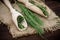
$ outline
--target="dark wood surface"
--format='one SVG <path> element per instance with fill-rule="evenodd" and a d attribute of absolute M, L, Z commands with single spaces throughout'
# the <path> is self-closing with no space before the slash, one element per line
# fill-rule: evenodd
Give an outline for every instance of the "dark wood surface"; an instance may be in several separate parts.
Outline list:
<path fill-rule="evenodd" d="M 43 40 L 40 36 L 36 34 L 23 37 L 13 38 L 11 34 L 10 35 L 8 28 L 6 27 L 8 26 L 2 23 L 0 23 L 0 40 Z M 58 1 L 47 0 L 46 3 L 59 17 L 60 15 L 60 2 L 59 1 L 57 2 Z M 58 30 L 52 33 L 45 34 L 44 37 L 48 39 L 49 40 L 60 40 L 60 30 Z"/>

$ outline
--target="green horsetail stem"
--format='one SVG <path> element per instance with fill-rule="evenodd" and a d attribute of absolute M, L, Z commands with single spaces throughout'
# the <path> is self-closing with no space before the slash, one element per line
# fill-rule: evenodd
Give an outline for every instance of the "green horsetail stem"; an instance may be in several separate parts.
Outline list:
<path fill-rule="evenodd" d="M 44 33 L 44 31 L 41 27 L 41 25 L 43 25 L 42 19 L 41 21 L 38 16 L 34 15 L 34 14 L 31 10 L 27 9 L 24 5 L 18 2 L 17 3 L 18 5 L 22 11 L 25 18 L 27 22 L 31 27 L 35 28 L 35 29 L 40 35 Z"/>
<path fill-rule="evenodd" d="M 20 23 L 25 19 L 21 16 L 18 16 L 17 18 L 18 26 L 21 30 L 22 29 L 25 27 Z"/>

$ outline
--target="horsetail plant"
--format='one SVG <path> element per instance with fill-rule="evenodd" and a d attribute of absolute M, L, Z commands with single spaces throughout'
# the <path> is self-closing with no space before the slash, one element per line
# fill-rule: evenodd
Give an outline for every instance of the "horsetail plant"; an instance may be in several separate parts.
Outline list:
<path fill-rule="evenodd" d="M 22 4 L 18 2 L 17 3 L 17 4 L 20 8 L 21 9 L 26 20 L 29 25 L 34 28 L 37 32 L 38 33 L 40 34 L 38 35 L 44 34 L 44 29 L 43 31 L 42 27 L 44 24 L 42 20 L 37 16 L 33 13 L 35 12 L 33 12 L 27 8 Z"/>

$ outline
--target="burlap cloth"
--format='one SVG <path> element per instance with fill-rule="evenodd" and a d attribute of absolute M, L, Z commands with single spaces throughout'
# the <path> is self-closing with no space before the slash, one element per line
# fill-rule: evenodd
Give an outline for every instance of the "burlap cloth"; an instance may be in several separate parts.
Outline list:
<path fill-rule="evenodd" d="M 4 6 L 4 4 L 0 2 L 0 19 L 3 23 L 7 25 L 10 33 L 12 34 L 13 38 L 18 37 L 25 36 L 33 34 L 37 33 L 36 32 L 34 28 L 33 30 L 33 28 L 29 26 L 27 29 L 27 30 L 20 32 L 22 31 L 18 31 L 14 23 L 13 23 L 11 14 L 9 10 L 6 6 L 5 4 Z M 44 18 L 40 16 L 40 18 L 43 22 L 44 20 L 44 27 L 43 27 L 46 31 L 51 30 L 49 31 L 54 31 L 58 29 L 60 29 L 60 18 L 49 8 L 42 2 L 40 2 L 40 4 L 47 7 L 48 9 L 47 10 L 50 14 L 48 18 Z M 21 12 L 19 8 L 16 4 L 13 4 L 13 7 L 20 12 Z"/>

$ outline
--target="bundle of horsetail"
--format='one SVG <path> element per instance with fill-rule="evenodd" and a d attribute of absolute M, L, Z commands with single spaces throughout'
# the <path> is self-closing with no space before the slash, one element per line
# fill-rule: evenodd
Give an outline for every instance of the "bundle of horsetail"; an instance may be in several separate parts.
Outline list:
<path fill-rule="evenodd" d="M 32 0 L 30 0 L 30 4 L 31 3 L 35 5 L 39 8 L 41 9 L 45 16 L 49 16 L 47 10 L 46 12 L 46 7 L 43 6 L 39 4 L 34 4 L 36 3 Z"/>
<path fill-rule="evenodd" d="M 18 2 L 17 3 L 17 4 L 20 8 L 23 13 L 22 13 L 24 16 L 28 24 L 32 27 L 37 31 L 38 34 L 39 32 L 39 35 L 44 34 L 44 31 L 42 27 L 44 24 L 42 20 L 36 15 L 33 13 L 35 12 L 33 12 L 27 8 L 22 4 Z"/>

